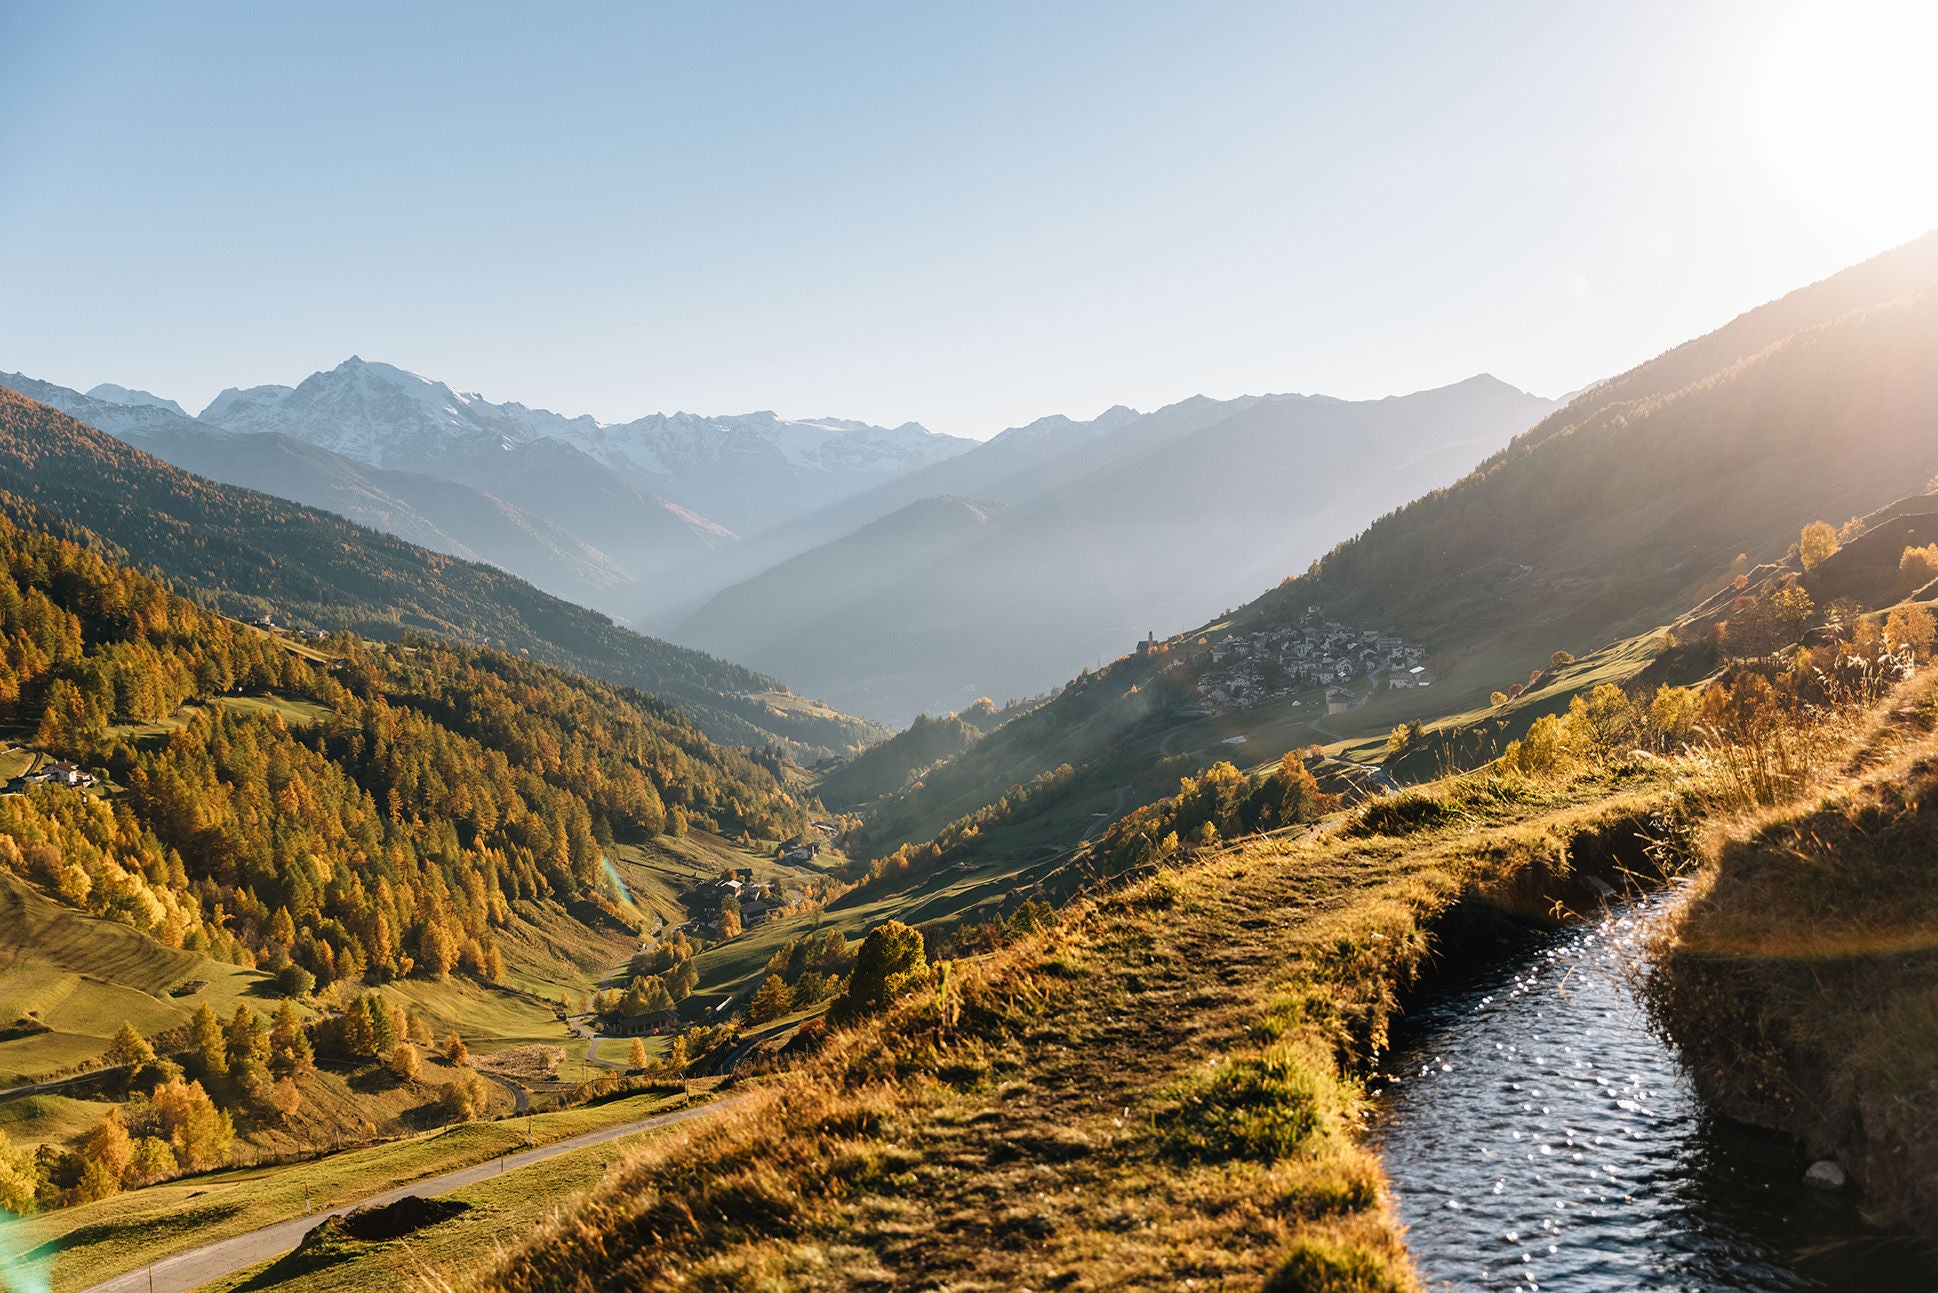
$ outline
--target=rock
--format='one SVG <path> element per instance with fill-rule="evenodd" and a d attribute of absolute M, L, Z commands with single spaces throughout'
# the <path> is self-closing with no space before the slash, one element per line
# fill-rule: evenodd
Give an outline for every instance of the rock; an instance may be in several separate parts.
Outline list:
<path fill-rule="evenodd" d="M 470 1205 L 459 1200 L 408 1195 L 387 1205 L 362 1207 L 327 1217 L 307 1233 L 297 1248 L 298 1254 L 350 1240 L 377 1241 L 395 1239 L 468 1210 Z"/>
<path fill-rule="evenodd" d="M 1834 1160 L 1825 1159 L 1812 1163 L 1804 1175 L 1804 1183 L 1814 1188 L 1829 1190 L 1842 1190 L 1847 1182 L 1847 1176 L 1843 1168 Z"/>

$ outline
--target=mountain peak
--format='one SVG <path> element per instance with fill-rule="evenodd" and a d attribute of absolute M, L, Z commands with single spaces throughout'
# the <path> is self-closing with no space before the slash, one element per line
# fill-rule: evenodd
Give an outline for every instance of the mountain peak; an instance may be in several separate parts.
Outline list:
<path fill-rule="evenodd" d="M 137 407 L 154 407 L 185 417 L 187 412 L 177 403 L 144 390 L 127 388 L 113 383 L 100 383 L 86 392 L 86 397 L 107 403 Z"/>

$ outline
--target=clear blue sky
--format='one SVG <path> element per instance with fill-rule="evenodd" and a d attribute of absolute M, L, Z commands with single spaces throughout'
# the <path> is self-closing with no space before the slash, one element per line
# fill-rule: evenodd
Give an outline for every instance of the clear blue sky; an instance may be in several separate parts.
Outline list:
<path fill-rule="evenodd" d="M 977 437 L 1042 414 L 1260 391 L 1399 393 L 1486 372 L 1550 395 L 1623 369 L 1744 309 L 1938 225 L 1938 170 L 1930 165 L 1932 6 L 1702 3 L 1328 5 L 1187 3 L 510 5 L 48 4 L 0 0 L 0 366 L 83 388 L 103 380 L 154 389 L 196 410 L 223 386 L 295 381 L 356 351 L 504 399 L 616 420 L 673 408 L 906 420 Z"/>

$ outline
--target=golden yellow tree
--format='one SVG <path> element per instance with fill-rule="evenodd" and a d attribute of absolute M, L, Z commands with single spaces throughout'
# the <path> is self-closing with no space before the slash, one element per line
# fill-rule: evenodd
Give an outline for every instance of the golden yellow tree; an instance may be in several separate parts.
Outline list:
<path fill-rule="evenodd" d="M 1805 571 L 1811 571 L 1839 550 L 1841 545 L 1836 528 L 1823 521 L 1816 521 L 1804 527 L 1801 533 L 1798 551 L 1800 560 Z"/>

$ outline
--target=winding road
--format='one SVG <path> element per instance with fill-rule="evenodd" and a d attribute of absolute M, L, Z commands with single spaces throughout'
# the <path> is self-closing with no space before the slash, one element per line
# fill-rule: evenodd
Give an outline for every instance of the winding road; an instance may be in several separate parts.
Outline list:
<path fill-rule="evenodd" d="M 1096 819 L 1080 838 L 1080 842 L 1089 840 L 1098 831 L 1124 812 L 1125 802 L 1133 788 L 1132 783 L 1117 787 L 1115 802 L 1112 810 L 1108 813 L 1097 814 Z"/>
<path fill-rule="evenodd" d="M 92 1286 L 85 1293 L 182 1293 L 293 1250 L 310 1230 L 327 1218 L 361 1207 L 382 1205 L 410 1196 L 430 1197 L 446 1194 L 487 1179 L 576 1150 L 702 1117 L 736 1103 L 731 1100 L 691 1106 L 587 1133 L 551 1144 L 407 1184 L 336 1208 L 294 1218 L 183 1252 Z"/>

